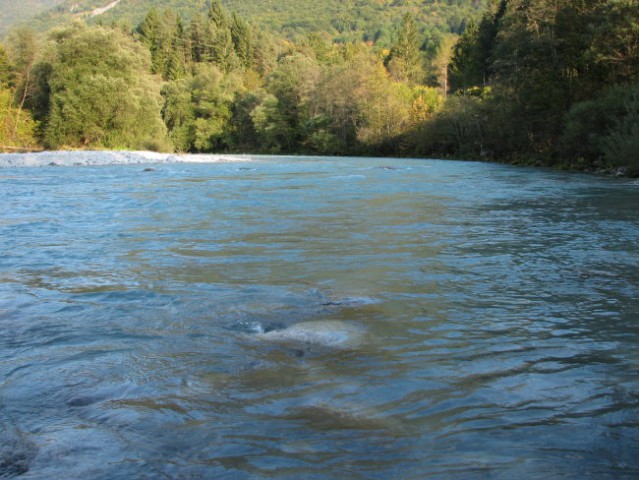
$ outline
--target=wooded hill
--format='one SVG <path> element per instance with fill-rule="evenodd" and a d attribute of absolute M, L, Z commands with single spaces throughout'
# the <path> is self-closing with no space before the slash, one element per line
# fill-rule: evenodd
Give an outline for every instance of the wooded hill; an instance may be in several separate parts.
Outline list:
<path fill-rule="evenodd" d="M 230 13 L 236 13 L 251 24 L 268 30 L 276 35 L 294 39 L 312 32 L 320 32 L 330 40 L 342 42 L 369 40 L 383 46 L 389 46 L 394 32 L 405 12 L 412 12 L 424 37 L 424 42 L 442 34 L 451 33 L 461 34 L 470 20 L 478 18 L 487 4 L 487 0 L 302 0 L 291 1 L 270 0 L 227 0 L 222 3 Z M 80 17 L 90 23 L 100 23 L 107 25 L 117 22 L 133 27 L 141 22 L 152 7 L 161 12 L 168 8 L 177 12 L 187 21 L 197 14 L 204 14 L 209 3 L 205 0 L 57 0 L 57 7 L 37 16 L 30 24 L 40 30 L 45 30 Z M 49 4 L 56 0 L 48 0 Z"/>
<path fill-rule="evenodd" d="M 46 11 L 61 3 L 64 0 L 0 0 L 0 37 L 5 33 L 13 26 L 20 24 L 33 18 L 33 17 Z"/>
<path fill-rule="evenodd" d="M 431 37 L 410 8 L 403 9 L 386 49 L 364 37 L 354 41 L 338 41 L 328 33 L 314 32 L 287 37 L 270 33 L 223 6 L 219 0 L 210 0 L 203 13 L 186 18 L 179 9 L 148 9 L 141 22 L 132 27 L 123 21 L 99 24 L 77 21 L 41 38 L 28 28 L 13 32 L 0 50 L 0 145 L 43 145 L 47 148 L 148 148 L 195 152 L 224 151 L 358 155 L 394 155 L 497 160 L 591 169 L 626 167 L 639 173 L 639 6 L 636 0 L 494 0 L 476 21 L 470 20 L 461 35 L 439 31 Z"/>

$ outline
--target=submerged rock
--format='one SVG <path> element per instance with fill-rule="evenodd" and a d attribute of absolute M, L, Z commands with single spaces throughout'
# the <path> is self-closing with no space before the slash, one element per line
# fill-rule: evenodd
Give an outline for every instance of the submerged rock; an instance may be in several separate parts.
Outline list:
<path fill-rule="evenodd" d="M 280 330 L 273 330 L 262 333 L 257 333 L 254 337 L 263 341 L 294 346 L 301 346 L 306 345 L 326 347 L 341 349 L 355 348 L 362 343 L 365 332 L 363 328 L 357 325 L 341 321 L 331 320 L 320 320 L 316 321 L 301 322 Z"/>

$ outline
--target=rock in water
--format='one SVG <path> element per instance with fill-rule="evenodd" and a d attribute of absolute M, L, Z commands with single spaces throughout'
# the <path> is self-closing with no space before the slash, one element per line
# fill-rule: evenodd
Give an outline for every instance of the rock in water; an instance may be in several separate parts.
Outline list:
<path fill-rule="evenodd" d="M 362 341 L 364 336 L 364 330 L 359 326 L 341 321 L 336 321 L 325 320 L 321 321 L 313 321 L 297 323 L 287 328 L 280 330 L 274 330 L 263 333 L 259 333 L 255 335 L 258 339 L 265 341 L 290 345 L 309 345 L 341 349 L 345 349 L 357 347 Z"/>

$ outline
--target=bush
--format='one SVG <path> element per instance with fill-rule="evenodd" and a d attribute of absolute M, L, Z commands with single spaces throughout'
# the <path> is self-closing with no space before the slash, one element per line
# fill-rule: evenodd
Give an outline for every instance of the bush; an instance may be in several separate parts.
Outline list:
<path fill-rule="evenodd" d="M 613 88 L 596 99 L 578 103 L 571 108 L 564 121 L 564 129 L 562 137 L 562 149 L 564 156 L 591 167 L 604 160 L 610 166 L 628 165 L 638 162 L 636 146 L 637 130 L 639 126 L 639 85 L 621 85 Z"/>
<path fill-rule="evenodd" d="M 417 153 L 421 155 L 433 155 L 452 156 L 468 158 L 478 158 L 482 155 L 484 146 L 484 133 L 480 99 L 476 97 L 455 95 L 448 98 L 442 110 L 435 114 L 433 118 L 422 125 L 416 132 L 415 142 Z"/>
<path fill-rule="evenodd" d="M 635 88 L 635 91 L 624 101 L 624 112 L 619 118 L 615 119 L 614 124 L 607 135 L 603 139 L 601 143 L 605 158 L 609 164 L 628 168 L 629 172 L 634 175 L 639 175 L 639 88 Z"/>

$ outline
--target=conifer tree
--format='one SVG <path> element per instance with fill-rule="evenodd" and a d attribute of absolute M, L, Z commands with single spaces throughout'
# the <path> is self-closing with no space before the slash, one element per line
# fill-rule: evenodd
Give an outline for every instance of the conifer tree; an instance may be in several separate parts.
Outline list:
<path fill-rule="evenodd" d="M 228 28 L 229 24 L 228 16 L 220 0 L 212 0 L 209 8 L 207 14 L 209 21 L 212 22 L 217 29 L 224 29 Z"/>
<path fill-rule="evenodd" d="M 204 61 L 206 57 L 206 45 L 204 21 L 200 15 L 197 15 L 192 18 L 190 26 L 190 42 L 192 59 L 194 63 L 199 63 Z"/>
<path fill-rule="evenodd" d="M 507 5 L 506 0 L 498 0 L 483 16 L 479 23 L 471 22 L 459 39 L 454 48 L 450 64 L 452 90 L 461 90 L 465 93 L 468 88 L 475 86 L 485 86 L 489 82 L 492 72 L 493 53 L 496 43 L 501 20 L 505 13 Z"/>
<path fill-rule="evenodd" d="M 241 63 L 244 67 L 248 67 L 252 64 L 253 46 L 251 32 L 247 24 L 235 13 L 231 16 L 230 29 L 231 37 L 236 55 Z"/>
<path fill-rule="evenodd" d="M 398 36 L 391 49 L 387 61 L 387 66 L 391 74 L 397 81 L 406 82 L 410 84 L 416 84 L 422 82 L 424 75 L 422 54 L 420 50 L 421 43 L 419 37 L 418 27 L 414 16 L 410 13 L 406 13 L 403 18 Z"/>

